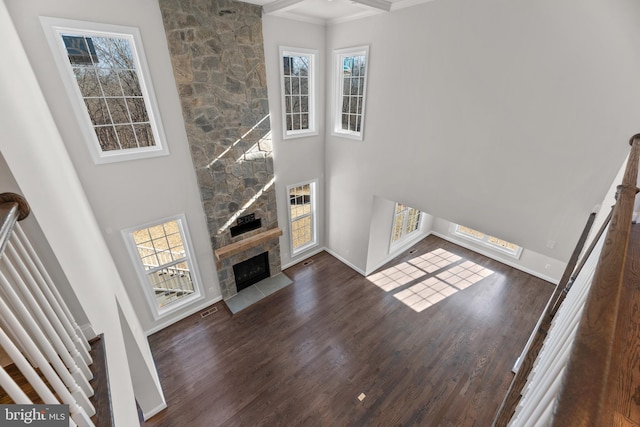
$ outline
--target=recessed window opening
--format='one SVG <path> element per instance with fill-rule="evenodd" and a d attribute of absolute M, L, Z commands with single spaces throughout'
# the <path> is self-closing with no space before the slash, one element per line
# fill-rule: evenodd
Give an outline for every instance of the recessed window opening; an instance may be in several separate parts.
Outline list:
<path fill-rule="evenodd" d="M 312 50 L 280 47 L 281 76 L 282 88 L 282 100 L 284 139 L 313 135 L 317 134 L 315 112 L 315 64 L 317 51 Z"/>
<path fill-rule="evenodd" d="M 395 203 L 394 218 L 392 229 L 391 242 L 391 249 L 398 246 L 402 245 L 415 236 L 420 229 L 421 223 L 421 211 L 400 203 Z"/>
<path fill-rule="evenodd" d="M 471 286 L 492 275 L 493 271 L 441 248 L 438 248 L 428 253 L 417 256 L 408 261 L 393 266 L 368 276 L 367 279 L 386 292 L 393 292 L 394 297 L 415 311 L 420 312 L 454 294 Z"/>
<path fill-rule="evenodd" d="M 189 302 L 197 299 L 201 296 L 198 277 L 195 268 L 190 241 L 186 233 L 185 220 L 183 216 L 155 224 L 125 231 L 125 236 L 146 294 L 155 317 L 159 317 Z"/>
<path fill-rule="evenodd" d="M 368 54 L 368 46 L 358 47 L 358 48 L 335 50 L 335 98 L 333 134 L 354 139 L 363 140 L 366 93 Z"/>
<path fill-rule="evenodd" d="M 317 244 L 316 233 L 316 194 L 316 182 L 308 182 L 287 188 L 289 208 L 289 212 L 290 224 L 289 222 L 292 255 L 296 255 L 305 250 L 309 249 Z"/>
<path fill-rule="evenodd" d="M 70 96 L 71 101 L 96 163 L 168 154 L 146 63 L 144 59 L 139 31 L 134 28 L 49 18 L 41 18 L 53 49 L 55 58 Z"/>
<path fill-rule="evenodd" d="M 519 259 L 521 255 L 523 248 L 515 244 L 499 238 L 488 235 L 480 231 L 461 225 L 455 225 L 454 234 L 468 240 L 485 247 L 498 251 L 511 257 Z"/>

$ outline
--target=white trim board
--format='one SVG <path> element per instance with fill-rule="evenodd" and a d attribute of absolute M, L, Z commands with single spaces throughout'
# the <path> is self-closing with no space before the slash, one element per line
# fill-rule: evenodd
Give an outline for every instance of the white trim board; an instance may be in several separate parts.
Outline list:
<path fill-rule="evenodd" d="M 181 314 L 170 318 L 145 331 L 144 332 L 147 337 L 165 328 L 210 306 L 218 302 L 222 301 L 222 295 L 211 300 L 204 301 L 204 303 L 200 304 Z"/>
<path fill-rule="evenodd" d="M 306 253 L 302 256 L 293 260 L 288 263 L 281 266 L 281 270 L 284 271 L 284 270 L 300 263 L 303 262 L 309 258 L 322 252 L 322 251 L 326 251 L 326 248 L 322 247 L 318 248 L 316 248 L 308 253 Z"/>
<path fill-rule="evenodd" d="M 344 264 L 351 268 L 360 274 L 366 277 L 365 272 L 348 261 L 341 256 L 331 250 L 327 248 L 323 249 L 331 255 L 336 258 Z"/>
<path fill-rule="evenodd" d="M 432 232 L 432 234 L 452 243 L 465 248 L 511 267 L 529 274 L 556 285 L 558 284 L 559 280 L 522 266 L 506 259 L 500 258 L 497 255 L 471 245 L 461 240 L 457 240 L 448 235 L 444 235 L 438 232 Z"/>

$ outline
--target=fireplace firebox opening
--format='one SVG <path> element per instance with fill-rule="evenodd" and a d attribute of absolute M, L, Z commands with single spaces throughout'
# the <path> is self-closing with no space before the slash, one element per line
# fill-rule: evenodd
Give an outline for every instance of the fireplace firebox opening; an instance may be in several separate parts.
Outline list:
<path fill-rule="evenodd" d="M 238 292 L 266 278 L 270 277 L 270 273 L 268 252 L 263 253 L 258 255 L 237 264 L 233 265 L 233 269 L 235 278 L 236 286 Z"/>

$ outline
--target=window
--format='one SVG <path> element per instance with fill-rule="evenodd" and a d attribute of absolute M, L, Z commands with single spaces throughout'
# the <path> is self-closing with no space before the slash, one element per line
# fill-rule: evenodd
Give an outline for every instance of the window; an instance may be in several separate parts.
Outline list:
<path fill-rule="evenodd" d="M 316 221 L 315 194 L 316 182 L 310 182 L 288 187 L 287 190 L 289 199 L 290 233 L 291 239 L 292 257 L 303 251 L 317 244 L 316 237 Z"/>
<path fill-rule="evenodd" d="M 335 50 L 335 62 L 336 66 L 334 120 L 333 133 L 336 135 L 361 140 L 363 139 L 364 120 L 368 54 L 368 46 L 349 49 Z"/>
<path fill-rule="evenodd" d="M 134 28 L 49 18 L 41 18 L 58 66 L 80 124 L 95 162 L 102 163 L 161 155 L 168 153 L 146 63 L 138 30 Z"/>
<path fill-rule="evenodd" d="M 182 215 L 159 223 L 123 231 L 125 238 L 155 318 L 159 318 L 190 302 L 200 299 L 201 295 L 195 261 L 192 257 L 193 252 L 186 230 L 186 219 Z"/>
<path fill-rule="evenodd" d="M 396 202 L 395 208 L 394 219 L 392 230 L 391 244 L 394 246 L 403 243 L 408 238 L 413 237 L 413 233 L 417 232 L 420 228 L 421 211 Z"/>
<path fill-rule="evenodd" d="M 454 234 L 458 236 L 495 250 L 515 258 L 519 258 L 523 249 L 520 246 L 496 237 L 488 235 L 484 233 L 462 225 L 455 225 Z"/>
<path fill-rule="evenodd" d="M 283 127 L 284 133 L 283 138 L 286 139 L 313 135 L 317 134 L 315 114 L 315 59 L 318 51 L 311 50 L 280 47 L 282 92 Z"/>

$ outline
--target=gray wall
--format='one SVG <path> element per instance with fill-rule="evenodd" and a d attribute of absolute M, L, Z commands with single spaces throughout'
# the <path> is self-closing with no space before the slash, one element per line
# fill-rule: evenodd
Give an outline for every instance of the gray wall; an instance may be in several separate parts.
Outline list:
<path fill-rule="evenodd" d="M 289 266 L 309 255 L 314 250 L 292 257 L 288 225 L 288 197 L 286 193 L 287 186 L 318 179 L 317 195 L 318 209 L 318 247 L 324 247 L 325 221 L 324 211 L 325 199 L 324 149 L 325 131 L 324 125 L 325 117 L 325 92 L 326 82 L 324 76 L 324 71 L 327 58 L 325 52 L 325 27 L 271 16 L 263 16 L 264 47 L 270 112 L 271 116 L 272 136 L 276 177 L 276 190 L 278 213 L 278 221 L 284 233 L 281 239 L 281 256 L 283 267 Z M 317 101 L 318 113 L 317 120 L 319 133 L 315 136 L 283 140 L 280 72 L 278 45 L 298 48 L 315 49 L 319 51 L 317 69 L 318 73 L 317 86 Z"/>
<path fill-rule="evenodd" d="M 636 74 L 640 60 L 636 45 L 640 35 L 628 17 L 638 15 L 638 5 L 626 0 L 577 2 L 573 0 L 526 2 L 452 0 L 433 2 L 327 28 L 327 50 L 370 44 L 367 114 L 363 142 L 326 135 L 327 248 L 363 270 L 366 265 L 373 196 L 400 201 L 444 219 L 469 226 L 513 242 L 549 258 L 567 261 L 590 211 L 601 201 L 628 151 L 628 138 L 638 130 L 640 88 Z M 556 241 L 554 248 L 548 248 L 548 241 Z"/>
<path fill-rule="evenodd" d="M 36 0 L 27 2 L 6 0 L 7 6 L 48 103 L 101 230 L 145 331 L 155 330 L 189 313 L 220 299 L 221 295 L 212 260 L 213 256 L 187 140 L 184 123 L 159 8 L 157 0 L 124 1 Z M 39 20 L 39 15 L 139 27 L 170 151 L 169 156 L 99 165 L 93 163 L 72 109 Z M 186 308 L 170 318 L 154 321 L 120 231 L 159 220 L 185 212 L 203 282 L 205 298 L 196 307 Z"/>

